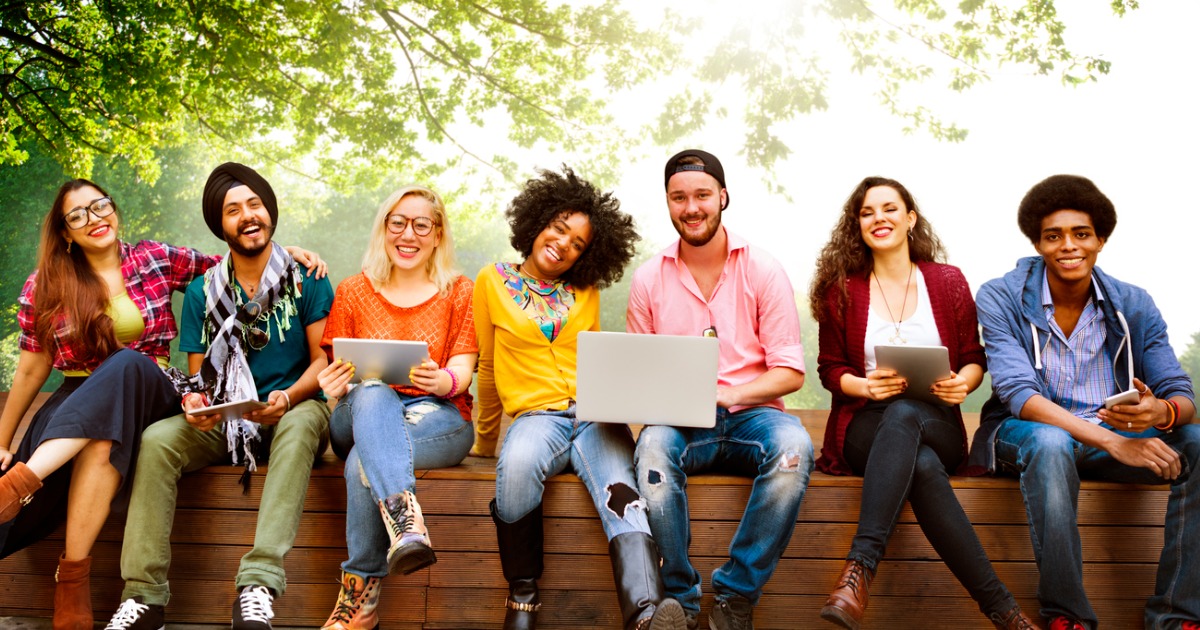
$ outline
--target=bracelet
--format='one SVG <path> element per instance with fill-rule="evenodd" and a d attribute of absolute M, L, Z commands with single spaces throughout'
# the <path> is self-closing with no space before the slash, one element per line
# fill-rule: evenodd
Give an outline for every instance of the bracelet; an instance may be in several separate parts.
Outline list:
<path fill-rule="evenodd" d="M 184 405 L 190 396 L 195 396 L 199 397 L 201 402 L 201 406 L 208 406 L 208 402 L 207 398 L 203 393 L 197 392 L 188 392 L 182 396 L 181 401 L 181 406 L 185 406 Z"/>
<path fill-rule="evenodd" d="M 290 411 L 292 407 L 292 402 L 291 404 L 290 396 L 286 390 L 274 390 L 281 393 L 285 398 L 287 404 L 287 408 L 285 413 Z"/>
<path fill-rule="evenodd" d="M 442 368 L 442 371 L 448 373 L 451 379 L 452 385 L 449 391 L 446 394 L 439 396 L 445 398 L 451 398 L 457 393 L 458 387 L 458 378 L 454 371 L 449 368 Z"/>
<path fill-rule="evenodd" d="M 1174 401 L 1167 399 L 1159 399 L 1166 404 L 1170 418 L 1165 424 L 1155 425 L 1155 428 L 1162 431 L 1168 431 L 1172 430 L 1178 419 L 1179 409 L 1177 405 Z"/>

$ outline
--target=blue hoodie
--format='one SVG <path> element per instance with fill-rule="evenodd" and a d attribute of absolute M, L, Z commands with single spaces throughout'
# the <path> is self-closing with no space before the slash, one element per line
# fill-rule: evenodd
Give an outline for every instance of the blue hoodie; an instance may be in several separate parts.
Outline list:
<path fill-rule="evenodd" d="M 1051 334 L 1042 303 L 1042 285 L 1046 265 L 1040 256 L 1020 259 L 1014 270 L 983 285 L 975 298 L 992 380 L 993 394 L 983 407 L 980 426 L 973 439 L 969 462 L 970 466 L 984 466 L 990 473 L 995 471 L 994 437 L 1002 421 L 1019 415 L 1026 402 L 1036 393 L 1053 400 L 1038 366 L 1041 351 Z M 1159 399 L 1182 395 L 1194 400 L 1192 382 L 1180 365 L 1168 341 L 1166 324 L 1149 294 L 1143 289 L 1108 276 L 1098 267 L 1093 267 L 1093 276 L 1105 298 L 1099 302 L 1106 325 L 1105 351 L 1110 358 L 1121 352 L 1125 333 L 1116 313 L 1121 312 L 1129 324 L 1129 343 L 1124 345 L 1124 352 L 1132 352 L 1134 375 L 1151 389 Z M 1123 355 L 1114 374 L 1120 391 L 1131 389 Z"/>

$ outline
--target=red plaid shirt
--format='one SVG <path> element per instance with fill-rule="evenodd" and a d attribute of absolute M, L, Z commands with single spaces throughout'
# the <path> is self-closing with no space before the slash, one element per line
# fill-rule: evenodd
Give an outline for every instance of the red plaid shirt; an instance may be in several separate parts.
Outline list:
<path fill-rule="evenodd" d="M 171 307 L 171 295 L 173 291 L 183 291 L 191 280 L 221 260 L 221 256 L 206 256 L 193 249 L 173 246 L 153 241 L 143 240 L 134 245 L 120 242 L 121 270 L 127 293 L 142 314 L 145 324 L 145 329 L 139 339 L 127 346 L 152 358 L 170 356 L 169 343 L 178 333 Z M 21 330 L 19 341 L 20 349 L 32 352 L 45 351 L 34 335 L 34 325 L 36 314 L 33 292 L 37 270 L 29 276 L 20 294 L 18 320 Z M 100 363 L 86 364 L 78 360 L 79 348 L 70 346 L 66 340 L 71 326 L 65 319 L 57 324 L 55 332 L 55 346 L 52 350 L 53 367 L 63 371 L 94 370 Z"/>

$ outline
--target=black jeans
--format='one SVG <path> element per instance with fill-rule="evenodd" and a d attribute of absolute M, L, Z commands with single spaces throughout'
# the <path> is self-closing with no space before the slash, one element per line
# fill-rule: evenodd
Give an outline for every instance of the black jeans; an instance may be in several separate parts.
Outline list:
<path fill-rule="evenodd" d="M 858 529 L 847 558 L 859 561 L 874 571 L 882 557 L 905 500 L 909 501 L 919 525 L 932 546 L 986 615 L 1008 612 L 1017 603 L 996 575 L 969 521 L 950 486 L 948 471 L 956 469 L 962 458 L 962 435 L 951 409 L 910 399 L 869 403 L 853 417 L 846 433 L 844 455 L 855 473 L 864 477 Z"/>

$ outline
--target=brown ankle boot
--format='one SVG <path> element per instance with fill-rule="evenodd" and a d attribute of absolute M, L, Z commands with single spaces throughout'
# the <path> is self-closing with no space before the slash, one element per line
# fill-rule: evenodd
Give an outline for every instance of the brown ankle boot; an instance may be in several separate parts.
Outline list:
<path fill-rule="evenodd" d="M 34 492 L 42 487 L 42 482 L 32 470 L 22 462 L 16 462 L 0 479 L 0 523 L 6 523 L 16 517 L 22 507 L 29 502 Z"/>
<path fill-rule="evenodd" d="M 93 614 L 90 596 L 90 575 L 91 557 L 76 561 L 65 559 L 65 554 L 60 557 L 59 566 L 56 572 L 56 584 L 52 625 L 53 630 L 93 630 Z"/>
<path fill-rule="evenodd" d="M 1004 630 L 1042 630 L 1042 627 L 1024 613 L 1018 605 L 1014 605 L 1007 613 L 993 613 L 990 618 L 997 629 Z"/>
<path fill-rule="evenodd" d="M 821 612 L 822 618 L 851 630 L 858 630 L 869 599 L 869 586 L 875 574 L 857 560 L 849 560 L 845 565 L 837 586 L 828 598 Z"/>

